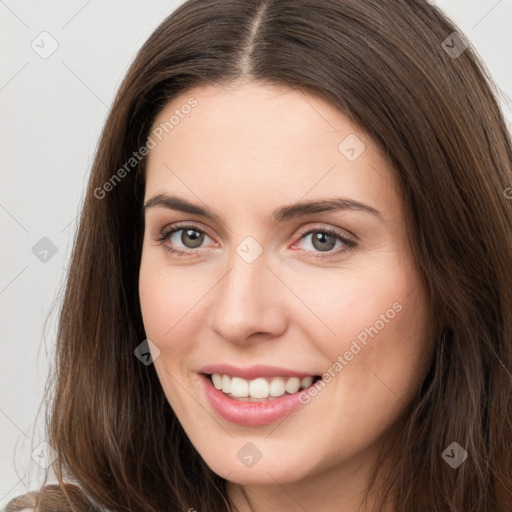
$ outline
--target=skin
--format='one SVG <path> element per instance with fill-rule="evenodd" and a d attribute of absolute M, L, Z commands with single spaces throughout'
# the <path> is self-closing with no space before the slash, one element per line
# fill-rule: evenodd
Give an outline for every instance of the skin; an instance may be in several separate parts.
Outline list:
<path fill-rule="evenodd" d="M 158 193 L 172 194 L 209 209 L 220 217 L 220 222 L 158 206 L 147 208 L 139 287 L 141 306 L 147 337 L 161 350 L 154 365 L 167 399 L 191 441 L 211 469 L 228 481 L 228 491 L 239 510 L 336 511 L 357 511 L 385 434 L 392 431 L 417 391 L 427 371 L 433 348 L 428 335 L 427 300 L 406 234 L 403 204 L 391 167 L 375 143 L 344 114 L 320 97 L 288 88 L 245 82 L 228 87 L 213 86 L 197 87 L 173 99 L 154 121 L 155 128 L 193 96 L 199 104 L 150 150 L 147 163 L 145 202 Z M 214 411 L 200 385 L 197 372 L 205 364 L 227 362 L 237 366 L 268 364 L 321 375 L 341 357 L 360 333 L 371 326 L 396 302 L 403 308 L 362 348 L 318 395 L 283 420 L 265 426 L 249 427 L 227 422 Z M 283 205 L 337 196 L 368 204 L 380 212 L 380 217 L 360 210 L 322 212 L 274 223 L 270 212 Z M 311 234 L 300 237 L 310 229 L 332 228 L 358 242 L 350 252 L 340 240 L 334 246 L 314 245 Z M 182 230 L 162 242 L 157 236 L 175 222 L 186 222 L 207 235 L 198 249 Z M 263 247 L 263 253 L 249 264 L 236 253 L 236 248 L 249 235 Z M 355 134 L 367 148 L 352 162 L 337 147 L 350 134 Z M 249 441 L 263 454 L 260 460 L 249 469 L 238 459 L 237 452 Z M 182 257 L 167 252 L 169 246 L 190 251 Z"/>

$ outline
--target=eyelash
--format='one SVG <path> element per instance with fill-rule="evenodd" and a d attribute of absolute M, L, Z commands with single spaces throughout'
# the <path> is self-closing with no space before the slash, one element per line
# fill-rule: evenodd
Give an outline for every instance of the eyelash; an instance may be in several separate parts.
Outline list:
<path fill-rule="evenodd" d="M 319 251 L 315 251 L 317 253 L 311 256 L 314 258 L 326 260 L 350 251 L 354 249 L 357 245 L 355 241 L 342 235 L 335 229 L 323 227 L 313 227 L 304 232 L 300 233 L 300 240 L 313 233 L 320 233 L 329 235 L 342 242 L 346 246 L 343 248 L 339 248 L 333 251 L 329 251 L 323 254 Z M 156 241 L 163 242 L 167 240 L 175 233 L 183 230 L 190 229 L 194 230 L 200 233 L 204 233 L 208 236 L 206 232 L 193 225 L 187 224 L 175 224 L 160 232 L 159 232 Z M 191 253 L 196 252 L 197 249 L 184 250 L 175 248 L 171 246 L 166 246 L 165 250 L 180 257 L 189 255 Z"/>

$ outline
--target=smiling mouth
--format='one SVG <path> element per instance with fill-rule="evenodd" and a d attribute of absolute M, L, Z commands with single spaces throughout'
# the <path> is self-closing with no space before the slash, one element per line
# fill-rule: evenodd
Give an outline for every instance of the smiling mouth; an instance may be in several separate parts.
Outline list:
<path fill-rule="evenodd" d="M 263 402 L 277 399 L 285 395 L 292 395 L 308 388 L 322 378 L 319 375 L 300 378 L 298 377 L 260 377 L 250 380 L 244 379 L 240 377 L 234 377 L 224 374 L 212 373 L 214 374 L 202 374 L 208 377 L 215 388 L 222 392 L 228 397 L 232 399 L 247 402 Z"/>

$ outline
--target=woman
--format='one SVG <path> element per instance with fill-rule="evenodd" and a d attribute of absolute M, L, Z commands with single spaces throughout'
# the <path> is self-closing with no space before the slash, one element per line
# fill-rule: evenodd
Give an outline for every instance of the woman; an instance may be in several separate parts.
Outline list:
<path fill-rule="evenodd" d="M 426 1 L 296 0 L 189 0 L 163 22 L 140 50 L 119 91 L 101 137 L 76 238 L 58 333 L 56 384 L 49 414 L 49 440 L 57 455 L 54 467 L 59 480 L 63 505 L 41 505 L 52 488 L 42 488 L 39 510 L 199 511 L 330 510 L 398 512 L 465 511 L 505 512 L 512 509 L 512 241 L 512 144 L 490 80 L 476 54 L 450 21 Z"/>

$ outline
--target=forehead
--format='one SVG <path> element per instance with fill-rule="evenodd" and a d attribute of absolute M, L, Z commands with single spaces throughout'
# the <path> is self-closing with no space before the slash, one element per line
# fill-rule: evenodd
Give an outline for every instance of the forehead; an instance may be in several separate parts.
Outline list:
<path fill-rule="evenodd" d="M 261 153 L 267 148 L 274 150 L 278 147 L 283 153 L 287 148 L 287 143 L 300 141 L 304 144 L 308 139 L 313 149 L 318 149 L 318 142 L 326 145 L 338 139 L 340 135 L 361 133 L 360 129 L 333 104 L 311 93 L 282 86 L 266 85 L 251 82 L 229 86 L 211 85 L 195 87 L 177 96 L 164 107 L 155 120 L 152 130 L 161 128 L 163 138 L 172 133 L 173 138 L 176 142 L 182 138 L 190 136 L 192 131 L 200 135 L 209 135 L 200 142 L 222 142 L 227 145 L 230 141 L 236 146 L 244 143 L 249 146 L 259 144 L 258 149 Z M 337 133 L 335 137 L 325 137 L 329 133 Z M 297 153 L 301 148 L 294 147 Z"/>
<path fill-rule="evenodd" d="M 385 210 L 385 201 L 397 202 L 394 174 L 381 150 L 370 137 L 333 104 L 311 93 L 286 87 L 247 83 L 226 88 L 216 85 L 200 86 L 189 90 L 176 97 L 159 113 L 152 126 L 153 139 L 156 144 L 149 153 L 146 169 L 146 197 L 156 193 L 178 189 L 191 199 L 195 196 L 220 196 L 233 202 L 258 203 L 263 206 L 261 199 L 265 198 L 270 206 L 273 196 L 280 196 L 280 203 L 297 200 L 306 195 L 348 195 L 357 200 L 372 198 Z"/>

